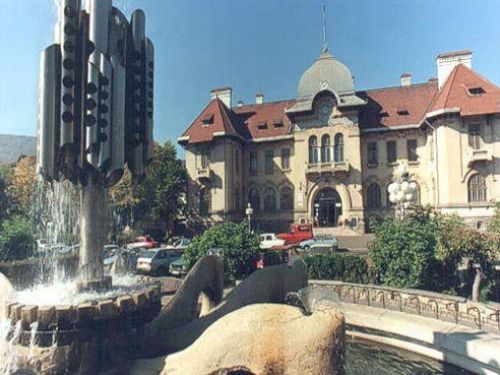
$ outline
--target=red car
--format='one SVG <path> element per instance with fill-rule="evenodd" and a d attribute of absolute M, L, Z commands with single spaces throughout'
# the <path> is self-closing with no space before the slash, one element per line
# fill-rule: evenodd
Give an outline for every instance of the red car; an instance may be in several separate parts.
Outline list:
<path fill-rule="evenodd" d="M 303 241 L 311 239 L 314 237 L 313 233 L 313 229 L 311 224 L 297 224 L 292 226 L 290 233 L 283 233 L 277 234 L 278 238 L 285 240 L 285 243 L 289 245 L 293 244 L 297 244 Z"/>
<path fill-rule="evenodd" d="M 159 242 L 155 241 L 150 235 L 143 235 L 145 236 L 140 236 L 135 239 L 135 242 L 127 244 L 127 249 L 137 248 L 141 247 L 142 248 L 151 249 L 156 248 L 159 246 Z"/>

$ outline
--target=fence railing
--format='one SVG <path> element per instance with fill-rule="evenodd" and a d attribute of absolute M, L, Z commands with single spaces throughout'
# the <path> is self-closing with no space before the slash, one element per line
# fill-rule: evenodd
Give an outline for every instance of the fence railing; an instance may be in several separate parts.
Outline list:
<path fill-rule="evenodd" d="M 351 303 L 392 310 L 429 317 L 457 324 L 475 327 L 484 330 L 500 332 L 500 303 L 476 303 L 464 298 L 420 290 L 410 289 L 402 289 L 371 285 L 347 283 L 338 281 L 310 280 L 309 284 L 314 288 L 328 288 L 335 292 L 342 302 Z"/>

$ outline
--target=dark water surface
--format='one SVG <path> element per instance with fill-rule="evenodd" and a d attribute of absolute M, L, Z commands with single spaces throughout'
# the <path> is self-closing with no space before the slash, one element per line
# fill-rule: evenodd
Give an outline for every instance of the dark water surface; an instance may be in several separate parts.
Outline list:
<path fill-rule="evenodd" d="M 444 363 L 403 350 L 375 343 L 351 339 L 347 340 L 346 355 L 346 359 L 347 375 L 474 375 L 472 373 L 449 364 Z"/>

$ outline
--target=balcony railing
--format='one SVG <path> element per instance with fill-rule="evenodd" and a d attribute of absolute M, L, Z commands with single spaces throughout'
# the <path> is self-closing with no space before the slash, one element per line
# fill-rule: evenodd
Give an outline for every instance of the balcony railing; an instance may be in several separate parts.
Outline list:
<path fill-rule="evenodd" d="M 325 174 L 348 173 L 350 169 L 350 164 L 346 160 L 342 162 L 328 162 L 308 163 L 306 173 L 307 175 L 311 175 L 318 174 L 318 175 Z"/>

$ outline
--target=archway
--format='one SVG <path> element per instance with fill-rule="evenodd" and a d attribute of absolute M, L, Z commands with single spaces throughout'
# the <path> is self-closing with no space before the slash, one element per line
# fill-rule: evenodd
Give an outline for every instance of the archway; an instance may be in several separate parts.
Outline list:
<path fill-rule="evenodd" d="M 315 194 L 313 205 L 313 213 L 315 224 L 321 227 L 336 227 L 337 225 L 339 216 L 342 215 L 342 201 L 338 192 L 334 189 L 330 187 L 325 187 Z"/>

